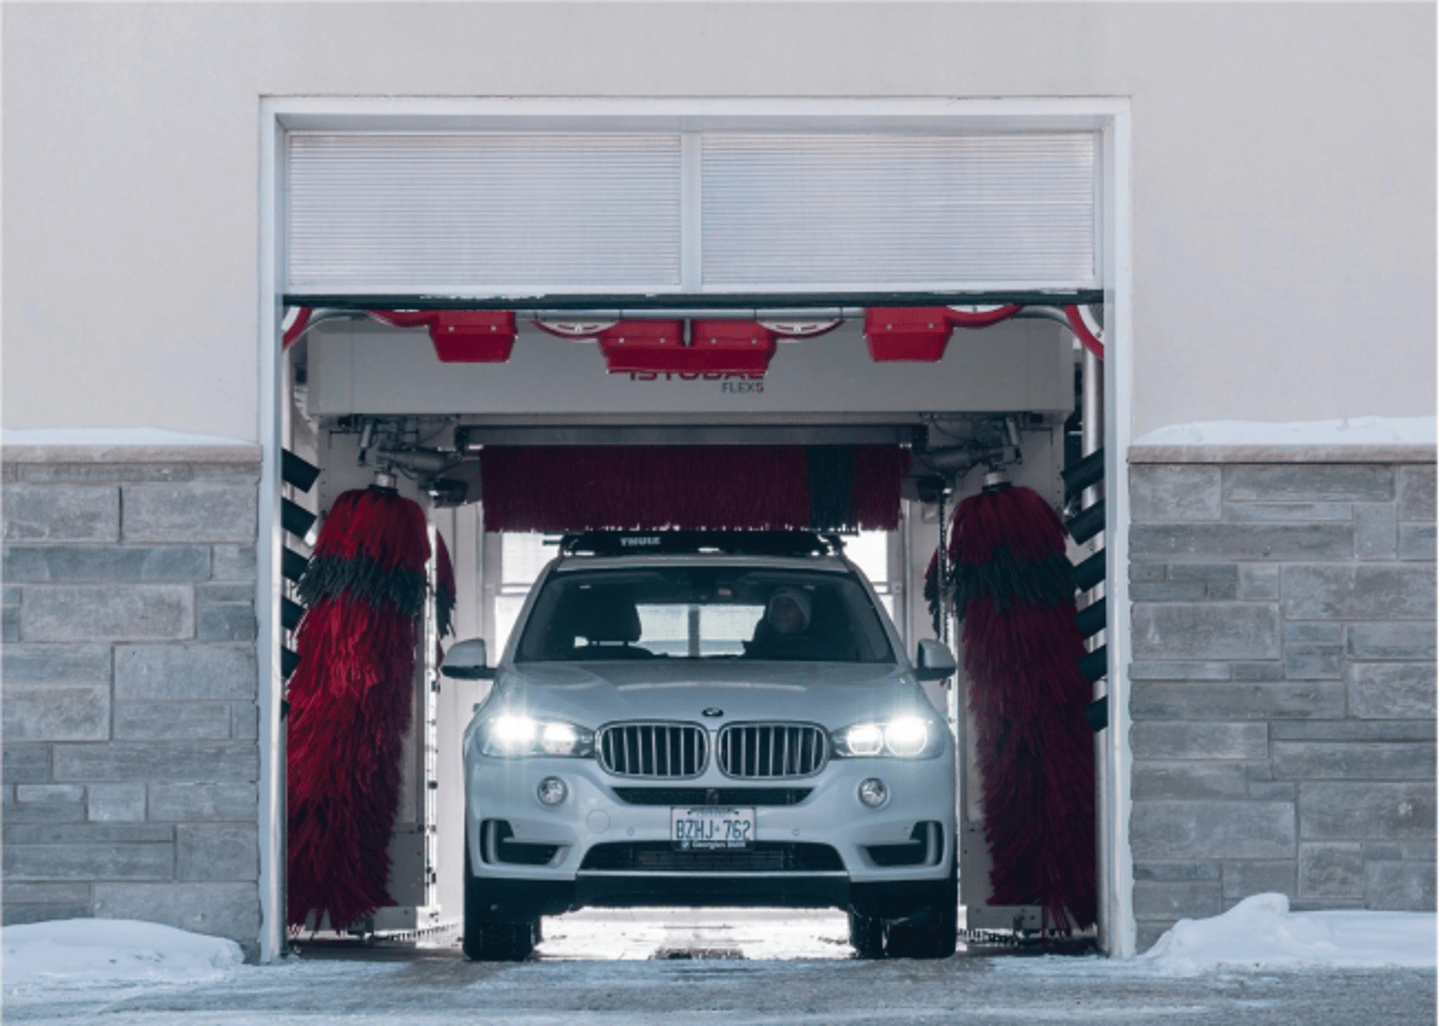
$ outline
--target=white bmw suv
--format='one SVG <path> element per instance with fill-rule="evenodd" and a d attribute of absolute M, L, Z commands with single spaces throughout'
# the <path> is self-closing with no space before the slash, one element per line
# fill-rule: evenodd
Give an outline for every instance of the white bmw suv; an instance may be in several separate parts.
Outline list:
<path fill-rule="evenodd" d="M 724 906 L 837 907 L 849 912 L 851 942 L 862 957 L 948 957 L 956 946 L 955 752 L 950 732 L 918 684 L 953 674 L 954 656 L 938 642 L 921 641 L 913 665 L 863 574 L 843 555 L 838 539 L 802 532 L 667 532 L 570 535 L 532 589 L 499 665 L 487 667 L 483 640 L 457 643 L 445 656 L 445 675 L 496 681 L 464 733 L 466 832 L 464 952 L 473 960 L 523 959 L 539 938 L 539 918 L 589 906 Z"/>

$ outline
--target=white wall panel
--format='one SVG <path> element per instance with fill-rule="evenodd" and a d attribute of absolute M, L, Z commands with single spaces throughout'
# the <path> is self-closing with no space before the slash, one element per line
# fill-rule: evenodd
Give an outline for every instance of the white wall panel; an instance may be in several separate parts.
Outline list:
<path fill-rule="evenodd" d="M 1095 137 L 1089 133 L 940 135 L 898 134 L 715 134 L 702 139 L 703 279 L 707 289 L 750 287 L 804 290 L 840 287 L 933 290 L 995 287 L 1078 288 L 1096 287 Z"/>
<path fill-rule="evenodd" d="M 1127 97 L 1132 111 L 1134 426 L 1137 435 L 1168 424 L 1223 419 L 1293 420 L 1435 413 L 1436 7 L 1430 4 L 999 3 L 688 4 L 6 4 L 4 15 L 4 422 L 7 427 L 153 426 L 253 440 L 257 431 L 258 302 L 259 107 L 263 97 L 436 98 L 458 105 L 476 98 L 576 97 L 575 112 L 610 98 L 727 104 L 737 116 L 748 98 L 795 97 L 841 112 L 858 100 Z"/>

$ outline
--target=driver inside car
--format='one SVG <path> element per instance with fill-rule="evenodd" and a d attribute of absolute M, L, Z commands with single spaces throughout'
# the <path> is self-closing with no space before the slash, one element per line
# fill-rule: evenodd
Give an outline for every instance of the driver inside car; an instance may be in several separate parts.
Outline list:
<path fill-rule="evenodd" d="M 832 660 L 838 657 L 833 645 L 821 639 L 810 636 L 806 633 L 811 624 L 812 606 L 810 597 L 802 588 L 783 586 L 775 589 L 768 601 L 765 614 L 757 624 L 752 640 L 745 644 L 745 655 L 750 658 L 767 659 Z"/>

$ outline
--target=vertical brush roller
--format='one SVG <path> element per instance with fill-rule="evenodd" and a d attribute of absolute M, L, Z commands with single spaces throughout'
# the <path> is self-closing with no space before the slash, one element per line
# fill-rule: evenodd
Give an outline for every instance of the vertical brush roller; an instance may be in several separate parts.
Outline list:
<path fill-rule="evenodd" d="M 941 637 L 944 612 L 943 599 L 944 594 L 939 563 L 941 553 L 938 546 L 930 560 L 923 578 L 923 593 L 931 619 L 932 631 L 937 638 Z"/>
<path fill-rule="evenodd" d="M 984 797 L 985 831 L 991 857 L 992 905 L 1039 904 L 1046 929 L 1064 931 L 1088 927 L 1096 916 L 1093 736 L 1082 714 L 1091 697 L 1091 685 L 1078 667 L 1085 648 L 1075 621 L 1074 583 L 1065 550 L 1066 528 L 1050 505 L 1031 489 L 990 481 L 983 492 L 964 500 L 957 510 L 948 550 L 956 615 L 964 620 L 962 635 Z"/>
<path fill-rule="evenodd" d="M 290 706 L 287 763 L 288 827 L 288 922 L 302 925 L 310 913 L 325 914 L 336 929 L 365 919 L 378 908 L 394 904 L 386 888 L 390 862 L 387 850 L 399 802 L 403 740 L 411 722 L 418 622 L 426 597 L 425 565 L 430 552 L 424 515 L 419 505 L 383 487 L 343 492 L 331 507 L 298 590 L 308 609 L 295 638 L 302 662 L 288 685 Z"/>

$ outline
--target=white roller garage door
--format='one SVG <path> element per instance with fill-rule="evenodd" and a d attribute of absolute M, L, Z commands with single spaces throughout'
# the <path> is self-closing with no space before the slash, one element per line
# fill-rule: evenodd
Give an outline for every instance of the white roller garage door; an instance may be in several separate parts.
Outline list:
<path fill-rule="evenodd" d="M 293 132 L 286 137 L 286 293 L 479 296 L 608 293 L 710 294 L 884 289 L 895 291 L 1079 290 L 1097 288 L 1099 277 L 1096 133 L 1086 132 L 956 134 L 797 132 L 524 132 L 427 133 Z"/>

